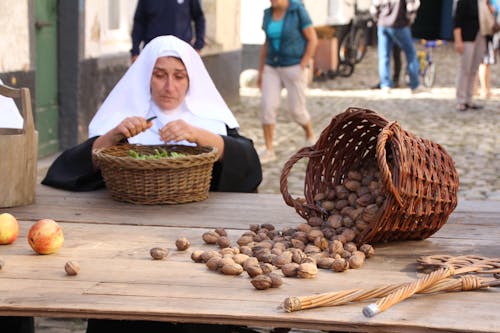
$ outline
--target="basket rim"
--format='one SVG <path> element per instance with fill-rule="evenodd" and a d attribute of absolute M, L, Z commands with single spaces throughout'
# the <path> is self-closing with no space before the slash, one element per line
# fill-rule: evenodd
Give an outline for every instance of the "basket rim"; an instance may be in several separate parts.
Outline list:
<path fill-rule="evenodd" d="M 98 165 L 103 163 L 119 165 L 123 168 L 127 168 L 131 169 L 136 168 L 140 169 L 144 168 L 151 169 L 178 168 L 183 168 L 187 166 L 206 164 L 215 162 L 216 156 L 218 151 L 216 147 L 208 146 L 197 146 L 158 144 L 153 145 L 139 144 L 131 144 L 127 143 L 108 147 L 93 149 L 92 154 Z M 186 156 L 171 158 L 165 158 L 145 160 L 136 159 L 128 155 L 120 156 L 111 155 L 109 152 L 118 150 L 127 151 L 138 147 L 157 148 L 162 148 L 168 150 L 172 148 L 201 150 L 201 152 L 197 154 L 187 154 Z"/>

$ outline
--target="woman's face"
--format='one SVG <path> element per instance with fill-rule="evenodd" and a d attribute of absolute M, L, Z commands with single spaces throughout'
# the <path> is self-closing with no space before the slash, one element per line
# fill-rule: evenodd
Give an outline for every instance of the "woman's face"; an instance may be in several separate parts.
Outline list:
<path fill-rule="evenodd" d="M 288 0 L 270 0 L 271 6 L 271 7 L 276 8 L 287 8 L 288 6 Z"/>
<path fill-rule="evenodd" d="M 154 66 L 150 84 L 151 88 L 151 94 L 152 98 L 159 108 L 166 110 L 171 110 L 177 108 L 184 100 L 189 84 L 189 79 L 186 68 L 182 61 L 178 58 L 169 56 L 159 57 Z"/>

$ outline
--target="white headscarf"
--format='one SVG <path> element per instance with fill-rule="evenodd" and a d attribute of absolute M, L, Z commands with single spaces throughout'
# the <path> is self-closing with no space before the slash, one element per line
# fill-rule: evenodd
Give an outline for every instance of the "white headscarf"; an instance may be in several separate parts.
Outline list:
<path fill-rule="evenodd" d="M 207 119 L 209 123 L 214 121 L 224 123 L 230 128 L 239 128 L 238 123 L 212 81 L 198 53 L 187 43 L 174 36 L 160 36 L 149 42 L 142 51 L 137 59 L 132 65 L 113 89 L 91 121 L 89 127 L 89 137 L 104 134 L 116 126 L 126 117 L 137 116 L 147 117 L 151 112 L 151 104 L 153 104 L 150 92 L 150 81 L 154 65 L 158 57 L 175 55 L 181 59 L 186 67 L 189 78 L 189 87 L 183 105 L 192 114 L 202 120 Z M 155 142 L 140 142 L 146 144 L 152 144 Z"/>
<path fill-rule="evenodd" d="M 23 129 L 23 119 L 13 99 L 2 95 L 0 95 L 0 128 L 8 128 Z M 0 78 L 0 84 L 4 84 Z"/>

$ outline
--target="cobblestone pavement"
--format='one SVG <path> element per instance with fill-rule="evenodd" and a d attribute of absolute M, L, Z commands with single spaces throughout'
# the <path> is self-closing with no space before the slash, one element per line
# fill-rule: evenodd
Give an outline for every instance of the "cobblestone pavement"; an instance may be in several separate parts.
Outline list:
<path fill-rule="evenodd" d="M 313 82 L 308 92 L 307 105 L 312 116 L 313 126 L 318 136 L 336 114 L 343 112 L 347 108 L 353 106 L 371 109 L 380 113 L 390 120 L 397 120 L 404 129 L 420 137 L 431 140 L 443 146 L 455 161 L 460 180 L 459 193 L 459 200 L 500 200 L 500 64 L 491 66 L 491 84 L 494 96 L 488 99 L 478 99 L 477 102 L 485 106 L 484 110 L 458 113 L 454 110 L 455 100 L 456 56 L 450 43 L 434 50 L 434 58 L 437 65 L 437 77 L 434 87 L 428 92 L 412 95 L 408 88 L 394 89 L 388 94 L 369 88 L 378 82 L 376 49 L 369 49 L 366 58 L 356 66 L 354 74 L 349 78 L 337 78 L 324 82 Z M 302 129 L 290 120 L 284 108 L 280 112 L 276 128 L 275 147 L 278 159 L 263 166 L 264 179 L 259 189 L 261 193 L 280 193 L 279 183 L 283 164 L 301 148 L 305 142 Z M 255 88 L 241 88 L 241 103 L 232 108 L 240 123 L 242 134 L 252 138 L 258 149 L 263 147 L 262 129 L 259 120 L 260 92 Z M 36 333 L 84 333 L 86 325 L 84 320 L 51 319 L 36 318 Z M 303 195 L 303 191 L 306 161 L 299 161 L 293 168 L 288 178 L 288 192 L 293 195 Z"/>

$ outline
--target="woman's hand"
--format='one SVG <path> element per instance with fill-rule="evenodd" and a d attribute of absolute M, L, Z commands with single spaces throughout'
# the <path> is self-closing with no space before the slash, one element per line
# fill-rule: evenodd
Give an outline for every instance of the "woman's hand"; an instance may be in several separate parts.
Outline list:
<path fill-rule="evenodd" d="M 172 121 L 167 124 L 159 130 L 160 137 L 164 142 L 168 142 L 172 141 L 177 142 L 184 140 L 193 143 L 198 143 L 198 128 L 194 127 L 183 120 L 179 118 L 178 120 Z"/>
<path fill-rule="evenodd" d="M 128 117 L 118 124 L 117 126 L 98 138 L 93 145 L 93 149 L 109 147 L 117 144 L 125 138 L 130 138 L 139 134 L 147 130 L 152 126 L 152 122 L 147 122 L 144 117 Z"/>
<path fill-rule="evenodd" d="M 193 126 L 181 119 L 170 122 L 160 129 L 159 133 L 162 140 L 167 143 L 171 141 L 177 142 L 180 141 L 185 140 L 189 142 L 197 144 L 199 146 L 208 146 L 217 148 L 217 161 L 222 158 L 224 150 L 224 141 L 221 135 L 216 134 L 207 130 Z"/>

